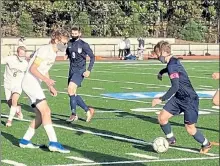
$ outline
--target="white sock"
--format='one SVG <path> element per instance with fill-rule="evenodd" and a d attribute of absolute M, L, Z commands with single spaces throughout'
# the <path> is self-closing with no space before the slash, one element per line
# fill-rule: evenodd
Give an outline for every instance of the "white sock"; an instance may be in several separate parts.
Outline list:
<path fill-rule="evenodd" d="M 14 116 L 15 116 L 17 109 L 17 107 L 11 106 L 9 115 L 8 120 L 11 121 L 12 121 Z"/>
<path fill-rule="evenodd" d="M 46 132 L 50 142 L 57 142 L 57 139 L 55 131 L 52 125 L 53 124 L 48 124 L 44 126 L 44 128 Z"/>
<path fill-rule="evenodd" d="M 208 139 L 207 141 L 206 137 L 202 145 L 207 145 L 208 143 Z"/>
<path fill-rule="evenodd" d="M 167 138 L 172 138 L 174 136 L 172 132 L 166 135 Z"/>
<path fill-rule="evenodd" d="M 33 137 L 35 133 L 35 129 L 34 129 L 30 127 L 29 127 L 24 136 L 23 139 L 30 141 L 32 137 Z"/>

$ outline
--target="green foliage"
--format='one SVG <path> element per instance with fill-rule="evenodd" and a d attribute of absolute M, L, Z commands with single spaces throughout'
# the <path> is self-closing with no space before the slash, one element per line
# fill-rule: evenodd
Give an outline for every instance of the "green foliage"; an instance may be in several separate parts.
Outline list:
<path fill-rule="evenodd" d="M 205 38 L 205 33 L 207 33 L 208 28 L 201 25 L 202 24 L 193 20 L 190 20 L 183 28 L 181 31 L 181 38 L 185 40 L 194 41 L 196 41 L 203 42 Z"/>
<path fill-rule="evenodd" d="M 21 36 L 31 36 L 33 33 L 33 28 L 34 26 L 31 15 L 30 14 L 26 12 L 22 12 L 22 13 L 19 19 L 19 31 Z"/>
<path fill-rule="evenodd" d="M 127 35 L 137 37 L 141 35 L 148 37 L 160 37 L 158 36 L 166 37 L 183 38 L 188 33 L 185 27 L 190 28 L 189 23 L 191 18 L 197 23 L 201 24 L 201 27 L 208 25 L 210 34 L 217 35 L 217 7 L 219 6 L 212 2 L 206 10 L 202 5 L 200 0 L 193 1 L 173 0 L 146 0 L 132 0 L 128 1 L 118 0 L 113 1 L 91 0 L 72 1 L 68 0 L 53 0 L 55 1 L 47 0 L 42 1 L 26 0 L 11 0 L 9 1 L 3 1 L 2 14 L 2 36 L 15 36 L 24 32 L 24 28 L 32 29 L 33 25 L 33 33 L 30 35 L 41 37 L 49 36 L 52 30 L 58 28 L 65 28 L 69 30 L 74 25 L 82 25 L 83 32 L 83 36 L 103 36 L 107 37 Z M 21 24 L 19 17 L 25 17 L 21 19 L 31 18 L 26 22 Z M 204 9 L 209 12 L 209 17 L 203 16 Z M 21 16 L 24 12 L 29 14 L 29 16 Z M 205 34 L 207 41 L 209 35 Z M 201 35 L 201 40 L 205 39 Z M 31 23 L 29 28 L 27 24 Z M 180 32 L 183 30 L 184 35 Z M 187 37 L 188 40 L 191 37 Z"/>

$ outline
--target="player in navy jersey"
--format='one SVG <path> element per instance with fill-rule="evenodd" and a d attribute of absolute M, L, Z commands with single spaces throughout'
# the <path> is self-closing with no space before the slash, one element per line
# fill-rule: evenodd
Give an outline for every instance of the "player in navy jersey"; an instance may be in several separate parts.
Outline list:
<path fill-rule="evenodd" d="M 72 39 L 68 42 L 68 46 L 66 52 L 67 55 L 70 62 L 69 72 L 68 83 L 68 92 L 70 99 L 71 114 L 69 119 L 66 121 L 70 122 L 78 120 L 78 117 L 76 113 L 76 107 L 77 105 L 84 109 L 87 115 L 87 117 L 86 121 L 89 122 L 93 116 L 94 114 L 94 109 L 86 105 L 81 97 L 82 96 L 76 95 L 77 88 L 80 87 L 84 77 L 89 77 L 91 71 L 93 67 L 95 61 L 95 57 L 88 43 L 80 39 L 81 33 L 79 28 L 78 27 L 74 27 L 73 29 L 72 27 Z M 90 58 L 90 62 L 88 67 L 86 69 L 86 60 L 87 54 Z"/>
<path fill-rule="evenodd" d="M 173 116 L 178 115 L 183 112 L 184 114 L 184 121 L 185 127 L 187 131 L 195 140 L 201 144 L 201 148 L 200 153 L 207 153 L 211 148 L 211 144 L 196 127 L 195 124 L 197 123 L 198 117 L 199 98 L 194 89 L 189 79 L 188 75 L 179 60 L 171 55 L 171 48 L 168 42 L 164 41 L 160 41 L 154 48 L 154 51 L 158 57 L 159 61 L 163 63 L 167 63 L 166 68 L 161 70 L 158 75 L 158 79 L 162 80 L 162 76 L 164 73 L 168 73 L 172 86 L 163 96 L 159 98 L 153 99 L 152 104 L 153 107 L 162 102 L 168 100 L 163 109 L 158 116 L 158 120 L 160 124 L 161 128 L 165 134 L 170 145 L 176 144 L 176 139 L 171 129 L 171 124 L 167 121 Z"/>

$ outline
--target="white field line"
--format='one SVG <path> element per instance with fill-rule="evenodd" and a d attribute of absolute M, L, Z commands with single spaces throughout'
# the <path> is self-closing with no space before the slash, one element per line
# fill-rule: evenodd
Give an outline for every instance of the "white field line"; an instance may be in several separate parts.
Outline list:
<path fill-rule="evenodd" d="M 209 88 L 213 88 L 213 86 L 200 85 L 199 84 L 200 87 Z"/>
<path fill-rule="evenodd" d="M 159 157 L 151 156 L 145 154 L 135 153 L 127 153 L 125 154 L 129 155 L 142 158 L 149 159 L 159 159 Z"/>
<path fill-rule="evenodd" d="M 112 111 L 95 111 L 95 113 L 116 113 L 127 112 L 125 111 L 116 110 Z"/>
<path fill-rule="evenodd" d="M 132 143 L 137 143 L 141 145 L 152 145 L 152 143 L 150 142 L 146 142 L 142 140 L 132 139 L 119 136 L 117 136 L 106 134 L 94 132 L 88 130 L 78 129 L 73 128 L 60 125 L 54 124 L 53 125 L 53 126 L 58 128 L 65 129 L 67 130 L 80 132 L 94 135 L 106 137 L 111 138 L 118 140 L 126 141 Z M 198 151 L 186 148 L 182 148 L 174 147 L 170 146 L 169 149 L 174 149 L 182 151 L 195 153 L 200 154 L 200 152 Z M 207 153 L 203 155 L 212 156 L 218 156 L 218 154 L 208 153 Z M 30 120 L 26 120 L 26 119 L 21 120 L 15 117 L 14 119 L 19 120 L 17 121 L 21 121 L 30 122 Z M 8 115 L 5 115 L 1 114 L 1 117 L 5 117 L 8 118 Z"/>
<path fill-rule="evenodd" d="M 89 97 L 95 98 L 99 98 L 113 100 L 127 101 L 131 102 L 144 103 L 148 104 L 152 102 L 141 101 L 137 100 L 134 100 L 120 99 L 108 97 L 97 96 L 93 95 L 84 94 L 80 94 L 78 95 Z M 67 94 L 69 93 L 65 92 L 58 91 L 58 93 L 63 94 Z"/>
<path fill-rule="evenodd" d="M 109 80 L 97 79 L 88 78 L 88 80 L 95 81 L 105 82 L 118 83 L 123 83 L 124 85 L 124 83 L 128 84 L 143 85 L 149 85 L 156 86 L 167 87 L 171 87 L 168 85 L 164 85 L 150 84 L 137 82 L 125 81 L 124 82 L 122 81 Z M 54 76 L 53 74 L 53 77 L 62 78 L 67 78 L 69 77 L 63 76 Z"/>
<path fill-rule="evenodd" d="M 218 109 L 219 111 L 220 107 L 218 106 L 212 106 L 213 109 Z"/>
<path fill-rule="evenodd" d="M 104 88 L 92 87 L 92 89 L 97 90 L 106 90 Z"/>
<path fill-rule="evenodd" d="M 122 87 L 120 88 L 125 89 L 132 90 L 134 88 L 128 87 Z"/>
<path fill-rule="evenodd" d="M 187 162 L 188 161 L 205 160 L 210 160 L 219 159 L 219 157 L 199 157 L 201 158 L 197 157 L 199 158 L 182 158 L 170 159 L 166 159 L 150 160 L 144 160 L 130 161 L 132 160 L 128 161 L 124 161 L 108 162 L 102 162 L 88 163 L 76 164 L 72 164 L 56 165 L 46 165 L 49 166 L 82 166 L 99 165 L 113 165 L 118 164 L 116 165 L 123 164 L 130 164 L 145 163 L 162 162 L 172 162 L 183 161 Z"/>
<path fill-rule="evenodd" d="M 73 156 L 70 156 L 66 157 L 66 158 L 74 160 L 83 162 L 90 163 L 94 162 L 94 161 L 84 158 Z"/>
<path fill-rule="evenodd" d="M 7 160 L 1 160 L 1 162 L 15 166 L 27 166 L 25 164 L 16 162 L 17 161 Z"/>
<path fill-rule="evenodd" d="M 206 109 L 200 109 L 202 110 L 211 112 L 215 112 L 219 113 L 219 111 L 218 110 Z"/>
<path fill-rule="evenodd" d="M 195 89 L 208 91 L 215 91 L 216 89 L 203 88 L 195 88 Z"/>

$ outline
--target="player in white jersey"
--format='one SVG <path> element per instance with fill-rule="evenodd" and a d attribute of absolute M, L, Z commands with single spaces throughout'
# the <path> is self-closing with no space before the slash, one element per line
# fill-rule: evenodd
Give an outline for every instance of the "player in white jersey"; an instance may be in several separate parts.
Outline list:
<path fill-rule="evenodd" d="M 5 67 L 4 78 L 4 82 L 5 96 L 8 104 L 10 108 L 10 111 L 8 119 L 6 125 L 6 127 L 10 127 L 12 124 L 13 116 L 14 118 L 15 114 L 17 115 L 19 119 L 22 119 L 23 117 L 21 110 L 21 108 L 18 104 L 18 100 L 22 92 L 21 83 L 24 76 L 24 74 L 28 66 L 28 64 L 26 54 L 26 48 L 23 46 L 19 46 L 17 49 L 17 55 L 15 56 L 9 56 L 5 58 L 5 63 L 6 61 Z"/>
<path fill-rule="evenodd" d="M 29 66 L 22 82 L 22 86 L 23 90 L 29 97 L 32 103 L 31 107 L 35 110 L 36 116 L 34 120 L 31 123 L 23 138 L 19 141 L 19 146 L 23 148 L 39 148 L 39 146 L 32 144 L 30 140 L 35 135 L 35 130 L 42 124 L 46 132 L 49 139 L 49 151 L 56 151 L 62 153 L 69 153 L 70 151 L 65 149 L 57 140 L 56 134 L 53 127 L 51 117 L 51 111 L 47 103 L 45 95 L 41 87 L 41 82 L 45 82 L 48 87 L 52 96 L 57 96 L 57 92 L 54 87 L 55 81 L 50 78 L 48 72 L 54 63 L 57 55 L 57 51 L 63 52 L 66 50 L 66 46 L 69 38 L 68 32 L 64 30 L 57 31 L 53 32 L 51 38 L 51 43 L 47 45 L 42 46 L 37 50 L 29 63 Z"/>

